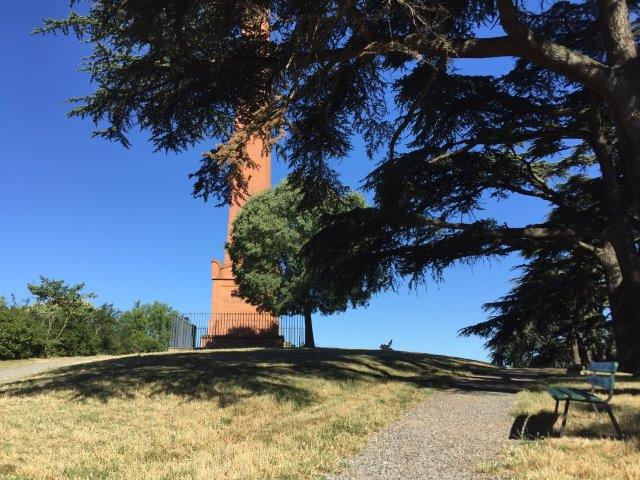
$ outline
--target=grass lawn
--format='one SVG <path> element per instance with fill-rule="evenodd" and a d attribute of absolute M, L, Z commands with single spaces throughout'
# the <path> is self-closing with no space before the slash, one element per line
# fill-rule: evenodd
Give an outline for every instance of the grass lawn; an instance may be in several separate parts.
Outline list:
<path fill-rule="evenodd" d="M 570 479 L 607 480 L 621 479 L 630 480 L 640 479 L 640 383 L 627 376 L 619 376 L 616 380 L 616 393 L 611 403 L 626 438 L 623 442 L 615 439 L 615 431 L 606 413 L 596 415 L 589 405 L 571 403 L 565 437 L 553 438 L 552 432 L 559 430 L 564 403 L 561 403 L 559 416 L 554 415 L 555 401 L 544 391 L 526 390 L 518 393 L 514 428 L 523 432 L 524 442 L 509 448 L 503 459 L 486 469 L 489 473 L 498 474 L 517 479 L 544 480 L 566 480 Z M 550 384 L 587 388 L 587 383 L 577 377 L 562 379 L 557 376 L 551 377 Z"/>
<path fill-rule="evenodd" d="M 408 407 L 425 398 L 433 387 L 491 388 L 500 383 L 499 370 L 483 363 L 447 357 L 409 353 L 338 350 L 298 350 L 292 349 L 175 353 L 118 358 L 60 369 L 32 379 L 0 386 L 0 478 L 8 480 L 107 479 L 314 479 L 339 469 L 344 458 L 360 449 L 367 435 L 398 417 Z"/>

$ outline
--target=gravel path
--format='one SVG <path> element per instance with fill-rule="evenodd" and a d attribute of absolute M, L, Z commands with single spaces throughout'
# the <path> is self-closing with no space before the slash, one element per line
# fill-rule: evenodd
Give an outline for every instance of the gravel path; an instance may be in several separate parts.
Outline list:
<path fill-rule="evenodd" d="M 0 384 L 7 383 L 19 380 L 51 370 L 58 368 L 103 360 L 113 358 L 113 356 L 101 355 L 96 356 L 72 357 L 43 358 L 32 359 L 21 361 L 11 361 L 4 364 L 0 361 Z"/>
<path fill-rule="evenodd" d="M 436 393 L 396 422 L 375 435 L 370 439 L 363 453 L 349 461 L 346 471 L 338 477 L 328 477 L 328 480 L 417 480 L 421 479 L 448 480 L 461 480 L 485 478 L 476 473 L 478 464 L 493 461 L 508 441 L 510 430 L 513 420 L 509 413 L 515 399 L 513 394 L 472 391 L 466 392 L 449 390 Z"/>

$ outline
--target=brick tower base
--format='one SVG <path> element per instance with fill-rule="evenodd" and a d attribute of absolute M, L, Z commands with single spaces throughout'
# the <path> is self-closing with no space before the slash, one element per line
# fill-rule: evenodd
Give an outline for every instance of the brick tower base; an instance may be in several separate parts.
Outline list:
<path fill-rule="evenodd" d="M 240 298 L 232 296 L 232 292 L 236 287 L 230 263 L 222 264 L 216 260 L 211 263 L 212 289 L 212 312 L 208 327 L 208 335 L 203 336 L 201 342 L 201 348 L 232 348 L 257 347 L 280 348 L 284 346 L 284 337 L 279 334 L 279 321 L 278 317 L 268 314 L 258 312 L 256 308 Z"/>

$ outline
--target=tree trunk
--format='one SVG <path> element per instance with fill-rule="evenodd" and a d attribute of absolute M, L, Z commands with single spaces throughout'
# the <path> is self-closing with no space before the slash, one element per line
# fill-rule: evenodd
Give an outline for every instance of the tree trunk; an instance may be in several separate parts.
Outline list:
<path fill-rule="evenodd" d="M 637 50 L 630 17 L 626 0 L 597 0 L 599 27 L 602 34 L 607 54 L 608 65 L 617 66 L 634 59 L 637 55 Z"/>
<path fill-rule="evenodd" d="M 637 93 L 640 87 L 639 77 L 640 67 L 633 27 L 626 0 L 597 0 L 598 23 L 607 56 L 607 64 L 611 67 L 607 98 L 611 115 L 616 127 L 616 131 L 620 144 L 620 152 L 622 160 L 625 165 L 626 187 L 633 193 L 635 206 L 640 205 L 640 99 Z"/>
<path fill-rule="evenodd" d="M 605 197 L 609 216 L 609 225 L 606 232 L 610 240 L 601 248 L 596 253 L 604 269 L 611 308 L 617 351 L 622 370 L 623 369 L 640 375 L 640 258 L 635 243 L 634 232 L 624 199 L 621 185 L 619 184 L 617 170 L 611 148 L 602 130 L 599 114 L 595 112 L 590 121 L 590 142 L 601 170 Z M 638 130 L 640 134 L 640 124 Z"/>
<path fill-rule="evenodd" d="M 603 170 L 603 178 L 609 203 L 611 226 L 609 234 L 613 250 L 617 261 L 617 267 L 613 267 L 610 260 L 605 267 L 609 271 L 607 284 L 611 306 L 617 352 L 621 369 L 640 376 L 640 259 L 635 242 L 634 234 L 624 201 L 622 191 L 618 188 L 617 199 L 610 196 L 613 173 L 606 175 Z M 632 92 L 622 89 L 625 99 L 623 108 L 616 109 L 612 104 L 612 114 L 620 144 L 620 155 L 625 173 L 624 186 L 632 195 L 633 201 L 632 211 L 640 208 L 640 102 L 636 91 Z M 632 85 L 640 90 L 640 84 L 635 80 Z M 611 256 L 611 252 L 604 255 Z"/>
<path fill-rule="evenodd" d="M 630 68 L 630 72 L 619 73 L 620 78 L 615 81 L 618 90 L 613 101 L 609 102 L 609 108 L 619 142 L 619 149 L 620 157 L 624 166 L 625 188 L 632 194 L 634 205 L 637 209 L 640 205 L 640 98 L 637 93 L 640 89 L 640 74 L 638 68 Z M 636 78 L 624 78 L 632 76 Z"/>
<path fill-rule="evenodd" d="M 579 354 L 583 365 L 588 366 L 592 361 L 592 357 L 589 345 L 588 347 L 584 342 L 579 336 L 578 340 L 578 344 Z"/>
<path fill-rule="evenodd" d="M 574 338 L 571 345 L 571 352 L 572 364 L 575 365 L 582 365 L 582 360 L 580 355 L 580 351 L 578 343 L 577 337 L 574 337 Z"/>
<path fill-rule="evenodd" d="M 312 319 L 312 315 L 311 310 L 305 309 L 304 313 L 305 329 L 305 348 L 315 348 L 315 344 L 313 330 Z"/>
<path fill-rule="evenodd" d="M 630 372 L 636 375 L 640 375 L 640 282 L 633 279 L 624 279 L 614 248 L 609 242 L 596 252 L 604 269 L 610 305 L 618 361 L 622 371 Z"/>

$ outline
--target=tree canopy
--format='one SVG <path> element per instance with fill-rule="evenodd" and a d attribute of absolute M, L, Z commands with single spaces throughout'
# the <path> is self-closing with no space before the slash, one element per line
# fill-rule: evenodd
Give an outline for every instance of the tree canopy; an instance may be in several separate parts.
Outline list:
<path fill-rule="evenodd" d="M 528 367 L 586 365 L 592 359 L 611 358 L 613 345 L 611 325 L 606 315 L 609 306 L 602 270 L 583 252 L 570 253 L 546 250 L 534 252 L 528 263 L 517 268 L 522 272 L 510 292 L 498 300 L 484 305 L 485 310 L 492 313 L 491 317 L 486 321 L 461 329 L 460 334 L 464 336 L 478 335 L 488 339 L 485 345 L 491 353 L 492 362 L 500 366 Z"/>
<path fill-rule="evenodd" d="M 73 114 L 90 118 L 100 126 L 96 134 L 127 144 L 127 133 L 136 126 L 148 131 L 158 149 L 179 150 L 205 138 L 219 143 L 204 155 L 201 169 L 195 173 L 194 195 L 231 202 L 231 190 L 247 188 L 245 176 L 252 166 L 243 148 L 249 136 L 260 136 L 289 159 L 292 181 L 303 190 L 304 204 L 314 206 L 344 188 L 331 162 L 350 156 L 356 135 L 364 138 L 368 155 L 380 161 L 365 183 L 375 194 L 374 206 L 334 217 L 307 251 L 324 278 L 339 280 L 344 288 L 372 281 L 379 266 L 419 279 L 427 272 L 439 272 L 454 261 L 518 252 L 537 247 L 584 251 L 604 269 L 619 358 L 624 369 L 640 373 L 640 259 L 637 246 L 640 197 L 640 66 L 637 53 L 638 0 L 601 0 L 530 2 L 507 0 L 427 0 L 239 1 L 191 1 L 147 0 L 131 2 L 92 0 L 87 15 L 72 13 L 67 19 L 46 21 L 41 31 L 72 31 L 95 48 L 84 66 L 98 86 L 95 92 L 81 99 Z M 473 219 L 487 195 L 505 199 L 516 195 L 530 196 L 550 205 L 550 215 L 538 225 L 506 225 L 497 218 Z M 472 76 L 458 72 L 456 59 L 514 58 L 511 70 L 505 75 Z M 496 23 L 489 38 L 479 28 Z M 261 27 L 268 22 L 269 36 Z M 325 242 L 328 235 L 340 241 Z"/>
<path fill-rule="evenodd" d="M 234 223 L 230 242 L 227 246 L 232 261 L 234 277 L 238 285 L 236 293 L 261 309 L 276 315 L 292 315 L 299 314 L 305 316 L 305 346 L 315 347 L 311 317 L 314 312 L 329 314 L 346 310 L 348 306 L 364 306 L 377 289 L 374 285 L 354 285 L 349 289 L 336 292 L 326 287 L 332 283 L 313 276 L 307 267 L 302 251 L 305 243 L 318 231 L 321 217 L 366 207 L 361 195 L 353 193 L 328 198 L 324 203 L 312 209 L 300 210 L 302 192 L 285 180 L 273 188 L 252 196 L 239 213 Z M 379 284 L 383 284 L 385 272 L 381 270 L 376 273 Z"/>

